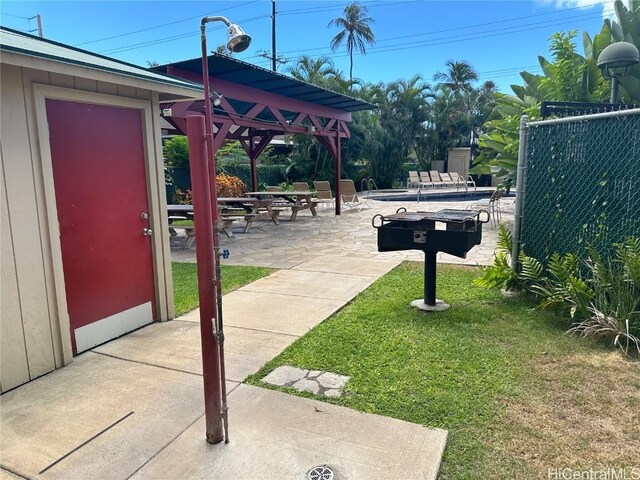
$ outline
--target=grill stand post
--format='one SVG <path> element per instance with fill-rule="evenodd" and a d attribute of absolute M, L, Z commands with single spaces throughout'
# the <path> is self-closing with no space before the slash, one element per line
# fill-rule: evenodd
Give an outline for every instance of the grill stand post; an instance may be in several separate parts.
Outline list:
<path fill-rule="evenodd" d="M 425 251 L 424 272 L 424 298 L 412 301 L 410 305 L 424 311 L 443 311 L 449 308 L 449 305 L 441 300 L 436 299 L 436 261 L 437 251 Z"/>

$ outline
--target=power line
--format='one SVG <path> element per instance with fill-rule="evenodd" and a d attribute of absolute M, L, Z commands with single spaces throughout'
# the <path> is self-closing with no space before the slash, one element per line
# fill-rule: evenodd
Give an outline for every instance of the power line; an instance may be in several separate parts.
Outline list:
<path fill-rule="evenodd" d="M 80 46 L 104 41 L 131 35 L 148 31 L 192 20 L 201 18 L 209 14 L 203 14 L 163 24 L 153 26 L 138 30 L 102 38 L 84 42 L 73 45 L 76 46 Z M 255 3 L 259 0 L 254 0 L 242 4 L 236 5 L 223 9 L 219 10 L 218 13 L 226 11 Z"/>
<path fill-rule="evenodd" d="M 543 16 L 552 14 L 563 13 L 568 10 L 583 9 L 598 5 L 602 5 L 609 2 L 598 2 L 598 3 L 566 9 L 562 11 L 547 12 L 538 14 L 495 21 L 452 28 L 429 32 L 421 33 L 392 37 L 376 40 L 377 44 L 394 40 L 405 39 L 421 36 L 430 36 L 442 33 L 447 33 L 460 30 L 467 30 L 469 29 L 526 19 L 533 17 Z M 330 54 L 330 47 L 314 47 L 316 48 L 299 49 L 279 52 L 282 54 L 287 54 L 323 50 Z M 570 18 L 573 20 L 584 17 L 592 18 L 602 14 L 587 13 Z M 545 21 L 544 22 L 530 23 L 523 24 L 519 26 L 509 27 L 504 28 L 518 28 L 521 26 L 528 26 L 549 23 Z M 375 50 L 377 48 L 389 47 L 388 46 L 371 47 L 369 51 Z M 396 44 L 392 46 L 400 46 L 400 44 Z M 480 33 L 486 32 L 477 32 L 472 35 Z M 247 58 L 257 58 L 257 56 Z"/>
<path fill-rule="evenodd" d="M 343 11 L 345 7 L 341 6 L 337 7 L 333 6 L 332 7 L 326 6 L 320 6 L 316 7 L 311 7 L 299 9 L 286 10 L 279 13 L 282 15 L 295 15 L 311 13 L 319 13 L 331 11 Z M 422 0 L 406 0 L 404 1 L 396 1 L 379 3 L 377 2 L 361 2 L 366 4 L 367 8 L 376 8 L 381 6 L 394 5 L 417 3 Z"/>
<path fill-rule="evenodd" d="M 165 43 L 185 38 L 199 36 L 200 34 L 198 30 L 176 35 L 134 44 L 121 47 L 116 47 L 111 49 L 97 52 L 101 54 L 114 54 L 154 45 Z M 237 23 L 244 23 L 242 24 L 250 23 L 254 21 L 269 17 L 269 15 L 262 15 L 242 20 Z M 210 29 L 210 31 L 225 28 L 218 26 Z"/>
<path fill-rule="evenodd" d="M 575 16 L 574 19 L 560 22 L 551 23 L 543 22 L 545 25 L 528 28 L 521 28 L 528 25 L 522 25 L 501 29 L 506 31 L 492 33 L 480 32 L 454 37 L 445 37 L 432 40 L 427 40 L 409 45 L 402 43 L 387 45 L 380 47 L 373 47 L 368 50 L 365 55 L 370 54 L 383 53 L 396 51 L 399 46 L 404 50 L 462 42 L 512 34 L 541 29 L 552 26 L 557 26 L 575 23 Z M 333 54 L 325 53 L 324 54 L 310 55 L 308 57 L 315 58 L 325 56 L 331 59 L 349 57 L 348 53 Z M 599 17 L 600 14 L 588 16 L 591 18 Z M 354 55 L 362 56 L 364 55 L 354 51 Z"/>
<path fill-rule="evenodd" d="M 30 17 L 21 16 L 17 15 L 10 14 L 5 12 L 2 12 L 1 14 L 2 16 L 6 16 L 14 18 L 23 19 L 29 20 Z"/>
<path fill-rule="evenodd" d="M 528 18 L 561 13 L 565 11 L 589 8 L 606 3 L 601 1 L 592 4 L 573 7 L 560 11 L 548 12 L 522 17 L 518 17 L 479 24 L 448 29 L 432 32 L 421 33 L 387 38 L 378 41 L 384 42 L 421 36 L 427 36 L 454 31 L 516 21 Z M 369 49 L 368 53 L 382 53 L 390 51 L 401 45 L 404 49 L 444 44 L 502 35 L 515 32 L 493 33 L 479 37 L 478 34 L 488 32 L 478 32 L 470 34 L 459 36 L 460 40 L 439 38 L 416 43 L 412 45 L 397 44 L 383 45 Z M 105 54 L 114 54 L 178 40 L 197 35 L 197 33 L 189 32 L 130 45 L 113 48 L 99 52 Z M 88 42 L 79 45 L 101 41 L 150 30 L 200 17 L 198 16 L 140 30 Z M 311 7 L 304 9 L 300 9 L 279 13 L 281 15 L 288 13 L 316 13 L 318 8 L 329 8 L 327 7 Z M 420 0 L 410 0 L 402 2 L 383 2 L 370 5 L 374 7 L 407 3 L 415 3 Z M 279 53 L 287 53 L 306 52 L 316 50 L 329 50 L 328 47 L 316 47 L 318 48 L 291 50 Z M 263 15 L 240 21 L 238 23 L 247 23 L 269 17 L 269 15 Z M 524 24 L 519 26 L 507 27 L 503 30 L 511 30 L 525 26 L 548 23 L 547 21 L 530 24 Z M 329 58 L 341 58 L 347 56 L 346 54 L 333 54 Z M 234 6 L 228 8 L 235 8 L 258 1 L 257 0 Z M 328 55 L 330 51 L 310 57 L 315 58 Z M 547 24 L 550 26 L 565 24 L 569 22 L 559 22 Z M 591 18 L 595 14 L 584 14 L 577 18 L 585 17 Z M 259 58 L 258 54 L 245 59 Z M 536 29 L 529 28 L 521 31 L 527 31 Z M 470 37 L 465 40 L 462 37 Z M 446 40 L 439 43 L 438 40 Z M 574 15 L 572 22 L 576 19 Z"/>

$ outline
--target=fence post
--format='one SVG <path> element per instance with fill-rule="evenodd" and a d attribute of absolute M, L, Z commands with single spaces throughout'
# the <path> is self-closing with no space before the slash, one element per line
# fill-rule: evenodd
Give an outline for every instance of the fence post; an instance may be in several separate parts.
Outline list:
<path fill-rule="evenodd" d="M 527 125 L 528 117 L 524 115 L 520 118 L 519 135 L 519 146 L 517 166 L 516 191 L 516 195 L 514 217 L 514 222 L 512 234 L 512 238 L 513 242 L 511 256 L 511 265 L 514 270 L 519 270 L 519 262 L 518 258 L 521 245 L 522 214 L 524 202 L 526 173 L 527 153 Z"/>

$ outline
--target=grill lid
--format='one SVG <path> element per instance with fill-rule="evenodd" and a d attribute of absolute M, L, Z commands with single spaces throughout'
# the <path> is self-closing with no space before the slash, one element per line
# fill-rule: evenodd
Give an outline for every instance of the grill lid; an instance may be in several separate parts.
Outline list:
<path fill-rule="evenodd" d="M 444 209 L 437 212 L 406 212 L 406 211 L 388 215 L 382 215 L 382 220 L 385 221 L 416 221 L 415 222 L 427 220 L 454 223 L 461 223 L 468 221 L 478 220 L 479 215 L 484 210 L 470 210 Z"/>

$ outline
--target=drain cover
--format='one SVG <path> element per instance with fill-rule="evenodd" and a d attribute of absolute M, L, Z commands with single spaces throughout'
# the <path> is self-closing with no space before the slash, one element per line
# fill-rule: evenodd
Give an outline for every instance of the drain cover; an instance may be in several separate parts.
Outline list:
<path fill-rule="evenodd" d="M 310 470 L 307 475 L 308 480 L 334 480 L 334 473 L 329 467 L 325 466 L 319 466 Z"/>

